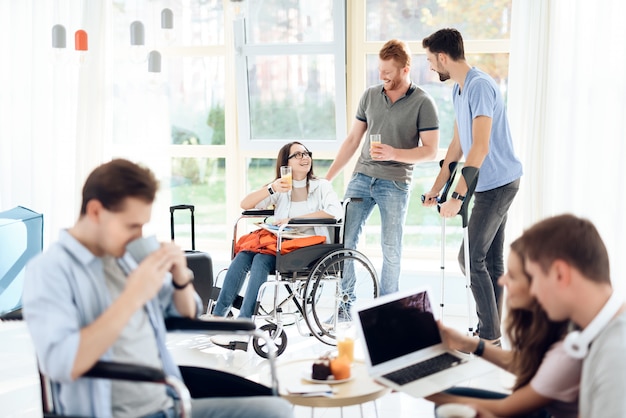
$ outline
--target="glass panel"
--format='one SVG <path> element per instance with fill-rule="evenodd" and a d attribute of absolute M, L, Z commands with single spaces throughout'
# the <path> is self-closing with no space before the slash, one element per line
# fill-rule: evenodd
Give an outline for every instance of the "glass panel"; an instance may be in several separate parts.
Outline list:
<path fill-rule="evenodd" d="M 155 0 L 151 1 L 119 0 L 113 0 L 112 22 L 114 43 L 118 45 L 130 45 L 130 24 L 134 21 L 141 21 L 145 29 L 145 45 L 153 48 L 165 45 L 179 46 L 220 45 L 224 43 L 224 13 L 222 0 Z M 169 8 L 173 13 L 173 28 L 169 33 L 161 30 L 161 12 L 163 8 Z"/>
<path fill-rule="evenodd" d="M 266 0 L 264 1 L 251 1 L 246 19 L 247 33 L 247 41 L 252 44 L 285 43 L 299 43 L 332 42 L 334 30 L 333 19 L 333 0 L 318 0 L 314 1 L 308 0 Z"/>
<path fill-rule="evenodd" d="M 224 61 L 223 57 L 191 57 L 171 61 L 169 67 L 169 73 L 168 85 L 176 87 L 169 89 L 170 95 L 171 139 L 173 144 L 206 145 L 225 145 L 225 121 L 224 116 L 225 82 Z"/>
<path fill-rule="evenodd" d="M 223 57 L 192 57 L 188 58 L 174 58 L 164 61 L 163 72 L 157 76 L 157 80 L 150 80 L 150 76 L 143 65 L 139 65 L 126 61 L 119 61 L 113 68 L 114 87 L 113 92 L 113 139 L 114 143 L 133 144 L 156 144 L 221 145 L 225 143 L 224 99 L 225 74 Z M 162 79 L 167 76 L 167 81 Z"/>
<path fill-rule="evenodd" d="M 225 175 L 225 158 L 171 158 L 171 178 L 170 182 L 171 198 L 171 205 L 188 204 L 194 204 L 195 210 L 196 247 L 204 247 L 199 245 L 199 241 L 215 241 L 223 243 L 231 229 L 226 227 L 226 198 Z M 183 211 L 175 211 L 175 232 L 177 244 L 183 248 L 190 249 L 190 213 Z"/>
<path fill-rule="evenodd" d="M 366 7 L 366 41 L 386 41 L 392 38 L 397 38 L 407 41 L 419 41 L 439 29 L 446 27 L 454 27 L 458 29 L 465 39 L 508 39 L 510 35 L 511 8 L 512 0 L 449 0 L 445 1 L 437 0 L 367 0 Z"/>
<path fill-rule="evenodd" d="M 452 138 L 455 117 L 452 99 L 452 90 L 453 82 L 449 81 L 444 83 L 439 80 L 437 73 L 431 70 L 425 55 L 412 55 L 411 79 L 430 94 L 434 99 L 438 107 L 440 123 L 440 138 L 439 147 L 444 149 L 448 147 Z M 466 58 L 469 64 L 477 67 L 491 75 L 499 85 L 506 102 L 506 98 L 508 87 L 508 74 L 509 54 L 466 54 Z M 367 55 L 367 80 L 368 86 L 380 83 L 378 71 L 378 55 Z"/>
<path fill-rule="evenodd" d="M 291 140 L 300 138 L 315 139 L 335 139 L 335 84 L 334 57 L 330 55 L 289 55 L 285 56 L 258 56 L 248 58 L 248 73 L 251 129 L 251 140 L 280 139 Z"/>

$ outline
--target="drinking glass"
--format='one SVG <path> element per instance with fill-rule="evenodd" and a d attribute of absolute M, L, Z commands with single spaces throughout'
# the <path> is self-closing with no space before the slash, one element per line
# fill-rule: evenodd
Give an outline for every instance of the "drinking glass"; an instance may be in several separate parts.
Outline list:
<path fill-rule="evenodd" d="M 288 187 L 291 191 L 292 185 L 292 167 L 290 166 L 281 166 L 280 168 L 281 178 L 287 181 L 288 185 Z"/>

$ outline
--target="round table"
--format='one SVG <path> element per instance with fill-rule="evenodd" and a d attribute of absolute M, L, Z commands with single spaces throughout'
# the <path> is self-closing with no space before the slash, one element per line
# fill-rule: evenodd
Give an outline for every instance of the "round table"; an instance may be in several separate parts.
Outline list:
<path fill-rule="evenodd" d="M 277 375 L 280 388 L 280 395 L 294 405 L 313 407 L 340 407 L 358 405 L 375 400 L 390 392 L 390 389 L 378 384 L 368 376 L 367 369 L 363 361 L 355 360 L 353 364 L 351 374 L 353 378 L 346 382 L 330 385 L 333 389 L 333 395 L 329 397 L 323 396 L 304 396 L 297 394 L 290 394 L 288 390 L 290 386 L 307 384 L 316 385 L 303 378 L 303 374 L 311 370 L 315 358 L 295 360 L 277 364 Z"/>

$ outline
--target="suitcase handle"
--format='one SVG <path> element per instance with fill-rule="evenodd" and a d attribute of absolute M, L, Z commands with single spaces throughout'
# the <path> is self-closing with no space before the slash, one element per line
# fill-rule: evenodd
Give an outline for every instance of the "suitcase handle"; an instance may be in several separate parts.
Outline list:
<path fill-rule="evenodd" d="M 195 207 L 194 205 L 188 205 L 182 204 L 178 205 L 170 206 L 171 239 L 173 242 L 175 237 L 174 228 L 174 212 L 177 210 L 190 210 L 191 214 L 191 249 L 195 251 L 195 219 L 194 215 Z"/>

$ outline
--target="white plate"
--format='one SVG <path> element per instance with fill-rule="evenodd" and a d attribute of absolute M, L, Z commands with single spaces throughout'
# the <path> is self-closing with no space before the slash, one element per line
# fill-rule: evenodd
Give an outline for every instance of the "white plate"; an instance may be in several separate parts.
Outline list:
<path fill-rule="evenodd" d="M 304 370 L 302 373 L 302 379 L 308 382 L 312 383 L 327 384 L 331 385 L 336 384 L 347 382 L 353 379 L 354 376 L 352 374 L 349 378 L 337 380 L 331 374 L 326 380 L 313 379 L 311 370 Z"/>

